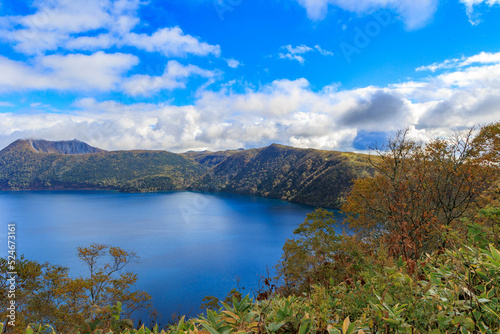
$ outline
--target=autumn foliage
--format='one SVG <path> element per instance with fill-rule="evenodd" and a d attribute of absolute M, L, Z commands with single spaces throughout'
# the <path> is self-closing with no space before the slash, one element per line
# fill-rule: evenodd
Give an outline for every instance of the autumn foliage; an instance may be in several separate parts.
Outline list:
<path fill-rule="evenodd" d="M 18 285 L 16 293 L 17 312 L 16 327 L 5 327 L 11 332 L 24 332 L 24 328 L 29 324 L 33 326 L 49 324 L 60 332 L 67 333 L 85 332 L 93 326 L 102 325 L 103 319 L 110 319 L 113 305 L 121 302 L 120 315 L 127 317 L 136 310 L 148 307 L 151 298 L 147 293 L 135 290 L 134 286 L 137 280 L 137 274 L 122 271 L 127 265 L 138 258 L 136 253 L 119 248 L 100 244 L 93 244 L 88 247 L 79 247 L 77 254 L 88 268 L 88 275 L 79 277 L 70 277 L 69 268 L 29 260 L 22 258 L 16 262 L 16 271 L 18 275 Z M 7 289 L 3 288 L 0 297 L 1 305 L 7 305 Z M 119 325 L 132 327 L 132 322 L 124 322 Z M 5 259 L 0 259 L 0 267 L 5 268 Z M 0 315 L 3 319 L 6 313 L 2 310 Z M 2 277 L 2 282 L 6 282 L 7 277 Z"/>
<path fill-rule="evenodd" d="M 384 267 L 386 259 L 400 259 L 406 262 L 409 273 L 418 275 L 418 262 L 425 253 L 439 252 L 476 240 L 476 245 L 486 247 L 490 241 L 498 239 L 494 235 L 498 225 L 491 218 L 499 203 L 498 181 L 500 138 L 500 123 L 494 123 L 477 130 L 472 128 L 445 139 L 439 138 L 426 143 L 411 139 L 408 130 L 399 131 L 384 147 L 379 148 L 370 160 L 376 174 L 355 180 L 342 208 L 346 216 L 344 225 L 338 225 L 331 212 L 320 209 L 309 215 L 304 222 L 294 231 L 295 237 L 284 244 L 282 259 L 277 267 L 279 277 L 284 282 L 280 292 L 287 294 L 298 294 L 310 291 L 313 284 L 332 285 L 343 283 L 350 285 L 360 279 L 367 268 L 378 270 Z"/>
<path fill-rule="evenodd" d="M 359 235 L 369 239 L 382 241 L 388 247 L 391 255 L 416 260 L 424 253 L 446 247 L 446 234 L 450 229 L 459 228 L 460 220 L 495 184 L 497 170 L 496 165 L 498 157 L 498 124 L 493 124 L 481 129 L 477 135 L 473 128 L 457 134 L 450 139 L 435 139 L 425 144 L 408 138 L 408 130 L 398 132 L 384 149 L 379 151 L 377 158 L 372 160 L 377 172 L 377 176 L 356 180 L 350 194 L 342 208 L 347 214 L 347 220 Z"/>

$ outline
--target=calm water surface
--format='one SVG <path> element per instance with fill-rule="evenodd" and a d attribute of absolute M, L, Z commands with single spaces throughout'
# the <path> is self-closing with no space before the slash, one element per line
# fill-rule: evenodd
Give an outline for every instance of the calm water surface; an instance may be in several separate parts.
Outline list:
<path fill-rule="evenodd" d="M 137 287 L 153 295 L 153 305 L 163 316 L 163 321 L 168 321 L 172 313 L 179 312 L 193 316 L 202 312 L 199 308 L 203 296 L 212 295 L 222 299 L 238 282 L 247 294 L 257 287 L 260 276 L 266 274 L 266 267 L 272 268 L 280 258 L 284 242 L 293 236 L 293 231 L 314 208 L 280 201 L 247 196 L 219 195 L 184 192 L 141 194 L 127 194 L 111 192 L 0 192 L 0 223 L 5 226 L 0 231 L 1 244 L 5 245 L 8 223 L 13 222 L 17 224 L 17 242 L 18 254 L 23 254 L 29 259 L 71 267 L 71 276 L 86 275 L 85 269 L 76 256 L 76 248 L 97 242 L 135 251 L 141 258 L 139 263 L 130 265 L 129 269 L 139 274 Z M 6 247 L 2 247 L 2 256 L 6 256 Z M 135 316 L 147 320 L 147 314 Z"/>

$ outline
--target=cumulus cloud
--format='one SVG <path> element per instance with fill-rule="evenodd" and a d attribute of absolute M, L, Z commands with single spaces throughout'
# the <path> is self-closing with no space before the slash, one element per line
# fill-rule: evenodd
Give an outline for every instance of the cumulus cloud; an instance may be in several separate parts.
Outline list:
<path fill-rule="evenodd" d="M 238 68 L 241 64 L 240 62 L 234 59 L 226 59 L 226 61 L 229 67 L 234 68 L 232 69 Z"/>
<path fill-rule="evenodd" d="M 136 56 L 122 53 L 108 54 L 100 51 L 90 55 L 76 54 L 43 56 L 36 58 L 33 65 L 29 65 L 0 56 L 0 72 L 4 75 L 0 76 L 0 92 L 26 90 L 44 90 L 51 89 L 65 91 L 121 91 L 132 96 L 149 96 L 160 90 L 172 90 L 186 87 L 186 84 L 190 77 L 195 76 L 212 79 L 218 75 L 218 71 L 208 71 L 194 65 L 183 65 L 176 61 L 172 60 L 168 62 L 162 75 L 134 75 L 126 78 L 126 73 L 134 66 L 138 64 L 139 60 Z"/>
<path fill-rule="evenodd" d="M 17 51 L 28 54 L 43 53 L 47 50 L 56 50 L 63 46 L 71 40 L 71 35 L 90 32 L 100 29 L 119 32 L 123 25 L 124 18 L 129 18 L 130 24 L 125 30 L 133 28 L 139 21 L 134 16 L 139 4 L 139 0 L 93 0 L 81 1 L 59 0 L 39 0 L 33 2 L 33 6 L 36 10 L 34 14 L 23 16 L 16 16 L 4 17 L 10 24 L 10 29 L 0 30 L 0 36 L 14 44 Z"/>
<path fill-rule="evenodd" d="M 432 98 L 434 94 L 428 90 L 434 89 L 440 87 L 442 99 L 438 99 L 434 98 L 432 102 L 421 116 L 417 128 L 435 129 L 458 128 L 464 126 L 468 126 L 478 123 L 485 123 L 497 120 L 500 112 L 500 108 L 497 102 L 500 95 L 500 65 L 488 65 L 484 66 L 471 67 L 466 69 L 440 75 L 429 82 L 429 85 L 419 92 L 414 92 L 420 94 L 425 94 Z"/>
<path fill-rule="evenodd" d="M 280 53 L 279 56 L 281 59 L 285 59 L 296 60 L 300 63 L 302 64 L 306 61 L 305 60 L 302 55 L 308 52 L 313 51 L 313 49 L 305 45 L 300 45 L 296 47 L 292 47 L 292 45 L 287 45 L 282 47 L 283 50 L 284 48 L 287 52 Z"/>
<path fill-rule="evenodd" d="M 135 75 L 126 80 L 123 86 L 125 92 L 132 96 L 143 95 L 150 95 L 162 89 L 171 90 L 179 88 L 185 88 L 187 79 L 193 75 L 197 75 L 206 78 L 212 78 L 216 76 L 215 72 L 202 69 L 200 67 L 193 65 L 184 66 L 176 61 L 173 60 L 168 62 L 168 63 L 162 76 L 139 75 Z"/>
<path fill-rule="evenodd" d="M 430 65 L 427 65 L 416 68 L 416 71 L 429 71 L 434 72 L 438 70 L 444 69 L 448 69 L 456 67 L 458 67 L 461 60 L 459 59 L 448 59 L 443 62 L 439 63 L 437 62 Z"/>
<path fill-rule="evenodd" d="M 112 35 L 108 33 L 104 33 L 96 36 L 83 36 L 70 39 L 66 43 L 65 47 L 70 50 L 85 50 L 107 49 L 113 46 L 118 42 L 117 38 Z"/>
<path fill-rule="evenodd" d="M 128 72 L 139 63 L 139 56 L 129 54 L 131 47 L 149 52 L 159 53 L 167 57 L 208 56 L 220 57 L 220 46 L 208 44 L 197 37 L 184 33 L 180 27 L 162 28 L 150 34 L 140 34 L 133 32 L 140 22 L 138 11 L 142 1 L 136 0 L 35 0 L 30 4 L 34 10 L 33 14 L 0 17 L 0 38 L 11 44 L 15 50 L 26 55 L 24 61 L 14 60 L 0 55 L 0 92 L 27 90 L 44 90 L 49 89 L 65 91 L 121 91 L 133 95 L 150 95 L 161 89 L 184 88 L 189 76 L 196 75 L 213 79 L 215 72 L 207 71 L 193 65 L 182 66 L 177 62 L 169 62 L 165 73 L 156 76 L 148 73 L 127 78 Z M 128 47 L 127 53 L 117 53 L 116 48 Z M 230 60 L 229 65 L 235 67 L 239 65 L 235 60 Z M 114 52 L 104 52 L 112 47 Z"/>
<path fill-rule="evenodd" d="M 491 63 L 491 56 L 479 56 L 469 58 L 472 65 L 457 67 L 448 72 L 432 76 L 420 81 L 410 81 L 382 87 L 370 86 L 354 89 L 343 89 L 333 84 L 315 92 L 307 79 L 289 80 L 278 80 L 257 89 L 248 87 L 244 92 L 236 93 L 227 88 L 217 91 L 201 90 L 192 104 L 180 107 L 162 103 L 149 104 L 141 103 L 128 105 L 114 101 L 97 101 L 92 98 L 77 100 L 71 113 L 49 114 L 35 111 L 29 115 L 0 112 L 0 148 L 16 139 L 27 137 L 40 137 L 53 140 L 77 138 L 106 149 L 165 149 L 178 152 L 189 150 L 217 150 L 244 147 L 264 146 L 274 142 L 295 146 L 339 150 L 362 150 L 371 138 L 382 139 L 399 129 L 410 126 L 412 137 L 421 140 L 450 135 L 454 131 L 465 127 L 497 121 L 500 113 L 500 63 Z M 177 81 L 201 70 L 196 68 L 174 63 L 168 65 L 163 76 L 172 76 Z"/>
<path fill-rule="evenodd" d="M 130 33 L 124 37 L 124 41 L 126 44 L 151 52 L 160 52 L 166 56 L 184 56 L 188 54 L 192 54 L 201 56 L 211 54 L 218 56 L 220 55 L 220 47 L 201 42 L 196 38 L 189 35 L 185 35 L 179 27 L 175 27 L 173 28 L 168 28 L 160 29 L 150 36 L 143 34 Z"/>
<path fill-rule="evenodd" d="M 487 64 L 500 63 L 500 52 L 496 53 L 491 53 L 481 52 L 480 54 L 467 58 L 461 63 L 461 66 L 465 66 L 475 64 Z"/>
<path fill-rule="evenodd" d="M 410 119 L 410 112 L 405 102 L 401 97 L 390 91 L 386 92 L 382 90 L 378 90 L 367 98 L 363 98 L 350 110 L 345 113 L 341 118 L 341 123 L 348 126 L 357 128 L 362 126 L 366 129 L 374 125 L 380 126 L 384 123 L 393 123 L 402 124 L 409 123 Z"/>
<path fill-rule="evenodd" d="M 174 56 L 183 57 L 190 54 L 201 56 L 211 55 L 220 56 L 220 46 L 202 42 L 199 38 L 186 34 L 178 27 L 160 29 L 151 34 L 139 34 L 132 32 L 140 21 L 137 14 L 141 2 L 137 0 L 37 0 L 33 4 L 36 10 L 34 14 L 23 16 L 15 16 L 3 17 L 3 23 L 0 27 L 0 38 L 12 43 L 17 51 L 28 55 L 39 54 L 60 49 L 96 51 L 113 47 L 131 46 L 151 52 L 159 52 L 167 56 Z M 104 32 L 95 35 L 99 30 Z"/>
<path fill-rule="evenodd" d="M 305 8 L 309 17 L 314 20 L 321 20 L 326 16 L 329 5 L 335 6 L 347 11 L 353 12 L 359 14 L 368 14 L 379 9 L 387 9 L 394 10 L 404 22 L 409 29 L 415 29 L 424 26 L 433 16 L 437 8 L 438 0 L 424 0 L 420 1 L 408 0 L 360 0 L 356 1 L 348 0 L 297 0 L 299 4 Z"/>
<path fill-rule="evenodd" d="M 438 70 L 445 69 L 449 69 L 453 68 L 464 67 L 476 64 L 500 64 L 500 52 L 494 53 L 482 52 L 478 54 L 470 57 L 465 57 L 445 60 L 444 62 L 438 63 L 434 63 L 430 65 L 422 66 L 417 68 L 416 71 L 429 71 L 434 72 Z"/>
<path fill-rule="evenodd" d="M 120 53 L 108 54 L 100 51 L 90 55 L 76 54 L 43 56 L 36 58 L 33 65 L 28 65 L 23 62 L 11 60 L 5 57 L 0 56 L 0 91 L 13 91 L 26 89 L 37 90 L 55 89 L 60 90 L 93 90 L 108 91 L 118 88 L 124 73 L 139 62 L 136 56 Z"/>

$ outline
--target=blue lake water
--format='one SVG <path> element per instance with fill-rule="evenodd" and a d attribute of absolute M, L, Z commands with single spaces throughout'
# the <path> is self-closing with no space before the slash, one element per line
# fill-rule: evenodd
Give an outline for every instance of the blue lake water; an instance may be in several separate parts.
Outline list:
<path fill-rule="evenodd" d="M 211 295 L 222 298 L 239 283 L 246 293 L 251 293 L 257 287 L 260 277 L 266 274 L 266 268 L 272 269 L 281 257 L 283 245 L 287 238 L 293 237 L 293 231 L 314 208 L 275 200 L 246 196 L 184 192 L 138 194 L 128 194 L 112 192 L 62 192 L 0 192 L 0 222 L 4 226 L 0 231 L 1 245 L 5 245 L 8 223 L 15 222 L 17 226 L 17 251 L 30 259 L 69 267 L 71 276 L 87 275 L 85 269 L 77 258 L 76 251 L 77 246 L 88 246 L 92 243 L 103 243 L 135 251 L 140 257 L 140 262 L 132 264 L 127 268 L 139 274 L 137 288 L 153 295 L 153 305 L 163 317 L 162 322 L 168 321 L 173 312 L 194 316 L 202 312 L 199 307 L 204 296 Z M 148 320 L 147 314 L 139 314 L 134 317 Z M 1 256 L 6 256 L 6 246 L 2 246 Z"/>

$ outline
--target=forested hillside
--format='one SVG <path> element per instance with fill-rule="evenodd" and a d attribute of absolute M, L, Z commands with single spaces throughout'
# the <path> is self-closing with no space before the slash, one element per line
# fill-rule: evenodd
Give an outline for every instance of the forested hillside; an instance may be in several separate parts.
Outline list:
<path fill-rule="evenodd" d="M 193 159 L 197 162 L 208 167 L 213 167 L 219 164 L 225 160 L 230 156 L 245 150 L 243 148 L 238 150 L 230 150 L 213 152 L 209 151 L 191 151 L 180 154 L 186 157 Z"/>
<path fill-rule="evenodd" d="M 373 174 L 374 170 L 368 162 L 368 157 L 364 155 L 288 147 L 274 144 L 266 148 L 215 152 L 190 152 L 182 154 L 176 154 L 165 151 L 116 151 L 110 152 L 91 147 L 81 142 L 56 142 L 25 140 L 18 140 L 0 152 L 0 190 L 84 189 L 107 189 L 131 192 L 189 190 L 246 194 L 279 199 L 322 207 L 339 208 L 354 179 Z"/>
<path fill-rule="evenodd" d="M 369 165 L 367 156 L 356 154 L 345 154 L 338 152 L 307 149 L 300 149 L 274 144 L 266 148 L 242 151 L 232 155 L 216 166 L 197 183 L 193 185 L 193 189 L 206 189 L 232 193 L 247 194 L 273 198 L 325 207 L 339 207 L 343 197 L 350 188 L 352 180 L 362 176 L 372 175 L 374 169 Z"/>
<path fill-rule="evenodd" d="M 28 141 L 18 140 L 0 152 L 0 190 L 7 190 L 74 189 L 108 189 L 124 191 L 144 191 L 181 190 L 186 188 L 192 180 L 198 178 L 206 172 L 207 168 L 195 162 L 180 155 L 164 151 L 119 151 L 113 152 L 99 151 L 95 153 L 73 155 L 56 153 L 38 153 Z"/>

